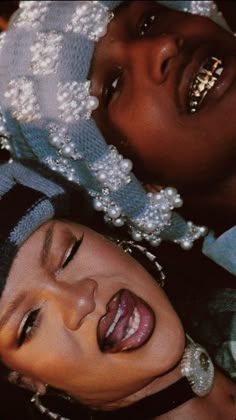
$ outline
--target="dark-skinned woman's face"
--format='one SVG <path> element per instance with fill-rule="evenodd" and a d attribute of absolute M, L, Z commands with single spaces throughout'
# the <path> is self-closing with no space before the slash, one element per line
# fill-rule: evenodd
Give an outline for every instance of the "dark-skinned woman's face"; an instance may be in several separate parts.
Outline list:
<path fill-rule="evenodd" d="M 135 164 L 136 173 L 140 176 L 140 170 L 149 180 L 184 188 L 215 182 L 233 170 L 235 159 L 236 120 L 233 116 L 236 105 L 236 40 L 234 36 L 217 25 L 207 18 L 165 8 L 160 3 L 151 1 L 134 1 L 117 9 L 114 19 L 110 23 L 107 34 L 97 44 L 91 69 L 92 91 L 99 99 L 100 105 L 93 116 L 108 142 L 115 144 L 122 153 L 131 157 Z"/>

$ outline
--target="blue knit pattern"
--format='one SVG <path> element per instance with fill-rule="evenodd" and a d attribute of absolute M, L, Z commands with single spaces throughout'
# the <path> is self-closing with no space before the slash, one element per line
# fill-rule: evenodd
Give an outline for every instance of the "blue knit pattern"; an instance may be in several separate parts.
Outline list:
<path fill-rule="evenodd" d="M 95 44 L 95 42 L 73 31 L 66 31 L 66 24 L 70 21 L 80 1 L 52 1 L 50 2 L 34 2 L 48 4 L 47 14 L 40 16 L 41 21 L 36 29 L 26 24 L 20 27 L 16 26 L 19 12 L 15 14 L 11 22 L 9 29 L 0 49 L 0 97 L 1 111 L 5 118 L 7 130 L 11 133 L 11 151 L 14 158 L 19 159 L 29 159 L 44 163 L 49 157 L 54 160 L 58 160 L 58 151 L 49 142 L 49 131 L 48 127 L 50 123 L 61 124 L 59 114 L 57 98 L 58 82 L 64 83 L 71 82 L 83 82 L 87 79 Z M 76 145 L 82 156 L 80 160 L 70 159 L 70 168 L 76 172 L 76 182 L 84 187 L 91 194 L 101 193 L 103 187 L 95 177 L 89 168 L 89 164 L 95 162 L 108 153 L 108 146 L 92 118 L 85 120 L 74 121 L 66 124 L 72 142 Z M 34 82 L 34 93 L 39 106 L 41 117 L 32 121 L 23 121 L 15 118 L 14 109 L 5 96 L 6 88 L 11 80 L 15 80 L 23 76 Z M 62 40 L 57 69 L 46 76 L 41 74 L 35 75 L 32 71 L 32 53 L 31 48 L 38 39 L 39 33 L 48 33 L 53 31 L 62 36 Z M 147 195 L 142 186 L 132 174 L 131 182 L 124 185 L 115 192 L 110 194 L 110 199 L 120 206 L 126 217 L 131 220 L 141 215 L 149 205 Z M 186 223 L 180 216 L 173 213 L 171 229 L 169 227 L 162 236 L 168 239 L 178 238 L 180 233 L 186 232 Z M 162 3 L 180 10 L 187 9 L 191 10 L 193 1 L 163 1 Z M 111 11 L 122 3 L 122 1 L 100 1 Z"/>

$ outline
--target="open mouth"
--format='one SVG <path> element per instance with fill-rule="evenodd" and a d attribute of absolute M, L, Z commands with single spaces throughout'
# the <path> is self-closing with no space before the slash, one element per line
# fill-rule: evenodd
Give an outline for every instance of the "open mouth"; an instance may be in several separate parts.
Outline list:
<path fill-rule="evenodd" d="M 224 69 L 224 67 L 221 59 L 215 57 L 211 57 L 207 59 L 207 60 L 201 68 L 199 72 L 194 79 L 190 86 L 189 95 L 189 104 L 188 102 L 190 112 L 193 113 L 197 112 L 200 108 L 203 102 L 210 91 L 214 86 L 216 82 L 222 73 Z"/>
<path fill-rule="evenodd" d="M 140 298 L 130 291 L 126 289 L 122 289 L 112 297 L 107 306 L 107 312 L 99 321 L 97 331 L 99 347 L 103 352 L 112 353 L 136 349 L 140 347 L 151 337 L 155 323 L 155 317 L 153 312 L 149 305 Z"/>

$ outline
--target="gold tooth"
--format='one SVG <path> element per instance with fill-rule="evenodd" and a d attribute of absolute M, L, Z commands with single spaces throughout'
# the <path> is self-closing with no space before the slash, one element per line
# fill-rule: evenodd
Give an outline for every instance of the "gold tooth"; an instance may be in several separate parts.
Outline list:
<path fill-rule="evenodd" d="M 215 72 L 219 69 L 219 66 L 222 66 L 222 61 L 214 57 L 210 57 L 214 62 L 212 66 L 210 71 L 205 68 L 203 68 L 197 76 L 195 80 L 192 84 L 190 94 L 189 96 L 191 100 L 189 104 L 190 108 L 190 112 L 192 113 L 196 112 L 197 109 L 210 89 L 213 87 L 219 75 L 222 73 L 223 69 L 219 73 Z M 191 108 L 194 106 L 195 108 Z"/>
<path fill-rule="evenodd" d="M 215 62 L 212 67 L 213 71 L 215 71 L 219 65 L 222 65 L 222 60 L 219 59 L 215 57 L 211 57 Z"/>
<path fill-rule="evenodd" d="M 202 83 L 206 83 L 208 82 L 210 78 L 209 75 L 205 74 L 199 73 L 197 77 L 197 81 L 198 80 Z"/>

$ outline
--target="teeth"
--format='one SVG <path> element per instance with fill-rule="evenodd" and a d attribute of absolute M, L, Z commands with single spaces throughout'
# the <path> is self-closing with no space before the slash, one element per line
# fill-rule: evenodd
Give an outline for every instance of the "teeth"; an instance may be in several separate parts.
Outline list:
<path fill-rule="evenodd" d="M 140 315 L 136 307 L 135 308 L 131 317 L 128 324 L 128 328 L 125 337 L 121 340 L 123 341 L 130 337 L 132 335 L 138 330 L 140 323 Z"/>
<path fill-rule="evenodd" d="M 223 67 L 220 67 L 215 70 L 216 74 L 220 76 L 223 70 Z"/>
<path fill-rule="evenodd" d="M 127 329 L 125 337 L 121 340 L 123 341 L 128 338 L 132 335 L 138 330 L 140 322 L 140 315 L 136 307 L 135 308 L 129 320 Z M 122 310 L 119 307 L 114 319 L 112 323 L 107 331 L 105 335 L 105 338 L 109 337 L 111 335 L 115 328 L 122 314 Z"/>
<path fill-rule="evenodd" d="M 112 323 L 107 331 L 105 335 L 105 338 L 110 337 L 108 336 L 112 333 L 116 326 L 119 320 L 122 313 L 122 311 L 120 307 L 119 307 L 114 319 Z"/>
<path fill-rule="evenodd" d="M 222 65 L 222 61 L 215 57 L 211 57 L 205 65 L 205 67 L 201 69 L 191 85 L 189 95 L 189 108 L 191 113 L 196 112 L 209 91 L 214 85 L 216 81 L 221 74 L 224 68 Z"/>

